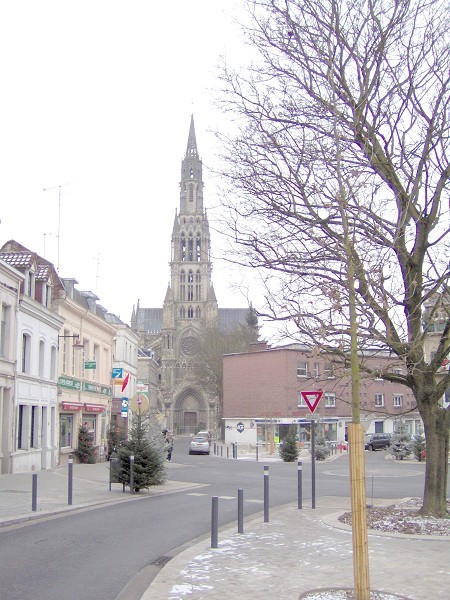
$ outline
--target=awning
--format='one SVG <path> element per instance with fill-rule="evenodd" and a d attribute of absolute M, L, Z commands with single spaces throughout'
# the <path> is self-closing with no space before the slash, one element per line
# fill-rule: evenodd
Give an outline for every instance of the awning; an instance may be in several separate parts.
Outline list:
<path fill-rule="evenodd" d="M 73 411 L 78 411 L 82 409 L 84 404 L 72 402 L 62 402 L 61 405 L 62 410 Z"/>
<path fill-rule="evenodd" d="M 91 404 L 85 403 L 84 406 L 84 410 L 87 412 L 99 413 L 104 412 L 106 407 L 104 405 L 96 404 Z"/>

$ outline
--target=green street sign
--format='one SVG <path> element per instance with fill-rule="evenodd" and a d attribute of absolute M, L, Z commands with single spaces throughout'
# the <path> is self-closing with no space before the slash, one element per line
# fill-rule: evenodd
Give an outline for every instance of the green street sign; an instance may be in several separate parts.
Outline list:
<path fill-rule="evenodd" d="M 84 366 L 85 369 L 96 369 L 96 361 L 85 361 Z"/>

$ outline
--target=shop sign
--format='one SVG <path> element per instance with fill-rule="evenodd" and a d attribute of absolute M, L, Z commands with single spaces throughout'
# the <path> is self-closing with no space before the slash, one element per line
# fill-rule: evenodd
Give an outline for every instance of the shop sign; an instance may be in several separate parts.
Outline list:
<path fill-rule="evenodd" d="M 93 404 L 89 404 L 85 403 L 84 408 L 86 412 L 99 413 L 100 413 L 105 411 L 105 406 L 101 405 Z"/>
<path fill-rule="evenodd" d="M 103 386 L 99 384 L 95 384 L 87 382 L 83 382 L 83 391 L 111 396 L 112 394 L 111 387 L 109 386 Z"/>
<path fill-rule="evenodd" d="M 80 411 L 83 406 L 82 404 L 76 403 L 63 402 L 61 405 L 62 409 L 62 410 L 73 411 Z"/>
<path fill-rule="evenodd" d="M 58 380 L 58 386 L 79 391 L 81 387 L 81 385 L 80 381 L 72 378 L 63 377 L 59 377 Z"/>
<path fill-rule="evenodd" d="M 136 392 L 143 393 L 148 392 L 148 384 L 146 381 L 142 380 L 137 380 L 136 387 Z"/>

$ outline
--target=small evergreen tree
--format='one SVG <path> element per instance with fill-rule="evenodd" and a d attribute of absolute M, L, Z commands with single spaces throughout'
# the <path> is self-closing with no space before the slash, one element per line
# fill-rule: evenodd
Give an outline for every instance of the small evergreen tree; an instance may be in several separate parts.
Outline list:
<path fill-rule="evenodd" d="M 130 456 L 134 454 L 133 484 L 134 491 L 138 492 L 153 485 L 161 485 L 166 479 L 164 440 L 160 428 L 156 424 L 151 422 L 148 415 L 140 413 L 132 416 L 132 427 L 129 436 L 129 440 L 119 448 L 119 466 L 118 481 L 130 486 Z"/>
<path fill-rule="evenodd" d="M 424 454 L 426 449 L 426 445 L 425 438 L 422 434 L 417 434 L 413 436 L 412 443 L 412 451 L 416 459 L 420 462 L 423 460 Z"/>
<path fill-rule="evenodd" d="M 288 432 L 282 444 L 279 449 L 280 456 L 284 462 L 293 462 L 297 460 L 299 451 L 297 447 L 296 438 L 296 428 L 289 428 Z"/>
<path fill-rule="evenodd" d="M 94 464 L 96 461 L 93 434 L 91 433 L 86 425 L 82 425 L 79 430 L 78 439 L 78 446 L 75 451 L 75 455 L 80 463 L 87 464 Z"/>
<path fill-rule="evenodd" d="M 412 450 L 411 436 L 406 430 L 404 426 L 400 425 L 397 430 L 394 434 L 391 439 L 391 444 L 389 449 L 389 453 L 395 456 L 396 460 L 402 460 L 410 455 Z"/>
<path fill-rule="evenodd" d="M 319 461 L 325 460 L 329 456 L 330 452 L 330 448 L 326 443 L 324 436 L 320 435 L 315 438 L 315 459 Z"/>
<path fill-rule="evenodd" d="M 107 434 L 107 442 L 108 446 L 107 459 L 108 461 L 113 452 L 117 452 L 119 448 L 126 439 L 126 435 L 125 432 L 120 430 L 118 426 L 114 426 L 110 428 Z"/>

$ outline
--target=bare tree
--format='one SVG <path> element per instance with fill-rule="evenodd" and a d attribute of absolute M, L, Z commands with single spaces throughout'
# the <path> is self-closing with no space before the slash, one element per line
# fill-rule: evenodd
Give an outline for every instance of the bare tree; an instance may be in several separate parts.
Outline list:
<path fill-rule="evenodd" d="M 206 390 L 211 398 L 217 399 L 217 427 L 220 431 L 222 423 L 223 377 L 223 355 L 232 353 L 248 351 L 249 345 L 257 340 L 259 327 L 256 313 L 250 304 L 246 319 L 246 325 L 241 325 L 232 331 L 226 332 L 221 331 L 217 328 L 211 328 L 204 331 L 200 339 L 199 351 L 192 366 L 192 375 L 196 382 L 202 389 Z"/>
<path fill-rule="evenodd" d="M 243 30 L 253 50 L 254 62 L 237 72 L 225 64 L 222 71 L 223 104 L 230 116 L 232 134 L 223 137 L 225 165 L 221 174 L 229 184 L 224 197 L 230 241 L 229 259 L 260 270 L 267 287 L 265 316 L 285 322 L 287 334 L 347 360 L 350 347 L 349 292 L 347 265 L 351 257 L 356 304 L 358 349 L 388 350 L 405 364 L 405 373 L 383 372 L 383 378 L 406 385 L 412 390 L 423 421 L 427 444 L 427 460 L 422 513 L 438 516 L 446 514 L 447 468 L 450 413 L 442 407 L 442 398 L 450 383 L 450 373 L 437 375 L 450 350 L 449 235 L 449 139 L 450 6 L 439 0 L 248 0 L 249 21 Z M 446 315 L 433 357 L 426 354 L 427 327 L 439 312 Z M 371 375 L 370 369 L 361 362 L 360 369 Z"/>

